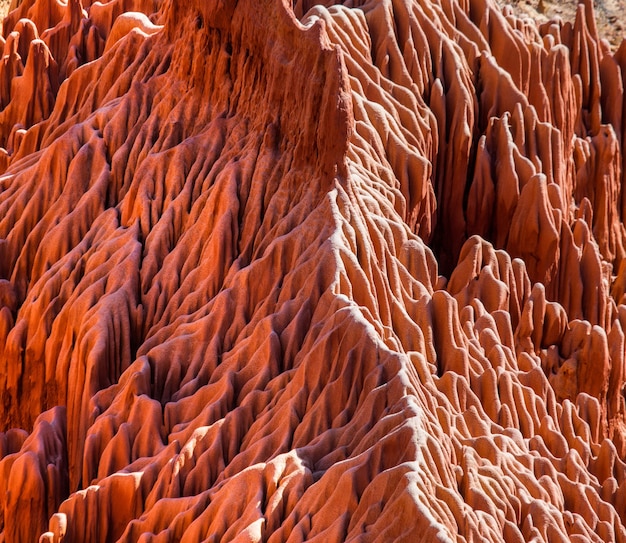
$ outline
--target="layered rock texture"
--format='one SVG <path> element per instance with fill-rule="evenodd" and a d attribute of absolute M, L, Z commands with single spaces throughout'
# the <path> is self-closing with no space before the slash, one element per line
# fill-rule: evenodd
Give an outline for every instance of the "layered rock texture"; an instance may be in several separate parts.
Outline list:
<path fill-rule="evenodd" d="M 597 33 L 591 3 L 580 4 L 574 22 L 537 25 L 488 0 L 348 0 L 343 3 L 277 0 L 112 0 L 108 2 L 25 0 L 4 19 L 0 84 L 0 542 L 348 541 L 626 541 L 626 189 L 623 182 L 626 168 L 626 43 L 613 52 Z"/>

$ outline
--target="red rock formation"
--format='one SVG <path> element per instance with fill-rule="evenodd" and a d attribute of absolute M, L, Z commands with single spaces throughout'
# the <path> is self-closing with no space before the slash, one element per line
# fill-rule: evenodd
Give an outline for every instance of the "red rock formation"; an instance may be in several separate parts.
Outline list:
<path fill-rule="evenodd" d="M 626 541 L 626 300 L 624 155 L 626 44 L 613 53 L 597 34 L 590 2 L 580 4 L 575 23 L 553 22 L 539 27 L 486 0 L 372 0 L 337 2 L 250 0 L 223 2 L 119 0 L 103 3 L 26 0 L 5 19 L 0 81 L 0 486 L 0 541 L 338 541 L 351 540 Z"/>

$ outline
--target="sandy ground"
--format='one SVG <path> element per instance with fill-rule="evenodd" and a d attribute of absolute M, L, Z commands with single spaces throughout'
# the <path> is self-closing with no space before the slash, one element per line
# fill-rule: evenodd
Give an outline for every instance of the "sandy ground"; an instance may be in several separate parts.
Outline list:
<path fill-rule="evenodd" d="M 621 42 L 626 36 L 626 0 L 595 0 L 594 5 L 598 30 L 600 37 L 607 39 L 611 45 L 613 50 L 617 49 Z M 555 1 L 549 0 L 497 0 L 500 5 L 510 4 L 519 15 L 526 14 L 540 22 L 545 22 L 552 18 L 559 17 L 564 21 L 574 21 L 578 0 Z"/>
<path fill-rule="evenodd" d="M 7 14 L 8 13 L 11 0 L 0 0 L 0 18 L 4 18 Z"/>

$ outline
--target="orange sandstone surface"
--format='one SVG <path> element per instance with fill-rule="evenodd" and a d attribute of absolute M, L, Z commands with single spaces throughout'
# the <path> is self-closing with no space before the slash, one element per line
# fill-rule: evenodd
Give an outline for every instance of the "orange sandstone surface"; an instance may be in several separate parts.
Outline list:
<path fill-rule="evenodd" d="M 0 91 L 0 542 L 386 541 L 626 541 L 626 190 L 623 186 L 626 155 L 626 42 L 613 52 L 597 33 L 591 2 L 578 5 L 575 21 L 538 24 L 488 0 L 356 0 L 316 2 L 304 0 L 67 0 L 23 0 L 3 22 Z"/>

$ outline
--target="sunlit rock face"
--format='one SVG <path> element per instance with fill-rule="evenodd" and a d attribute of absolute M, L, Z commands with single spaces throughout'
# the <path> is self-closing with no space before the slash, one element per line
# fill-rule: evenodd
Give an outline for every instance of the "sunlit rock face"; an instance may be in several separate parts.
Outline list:
<path fill-rule="evenodd" d="M 624 165 L 626 44 L 613 53 L 597 34 L 591 4 L 579 5 L 575 22 L 537 25 L 487 1 L 374 0 L 318 3 L 298 0 L 116 0 L 101 2 L 26 0 L 4 20 L 0 92 L 0 542 L 349 541 L 626 541 L 626 341 L 626 189 L 622 189 Z"/>

